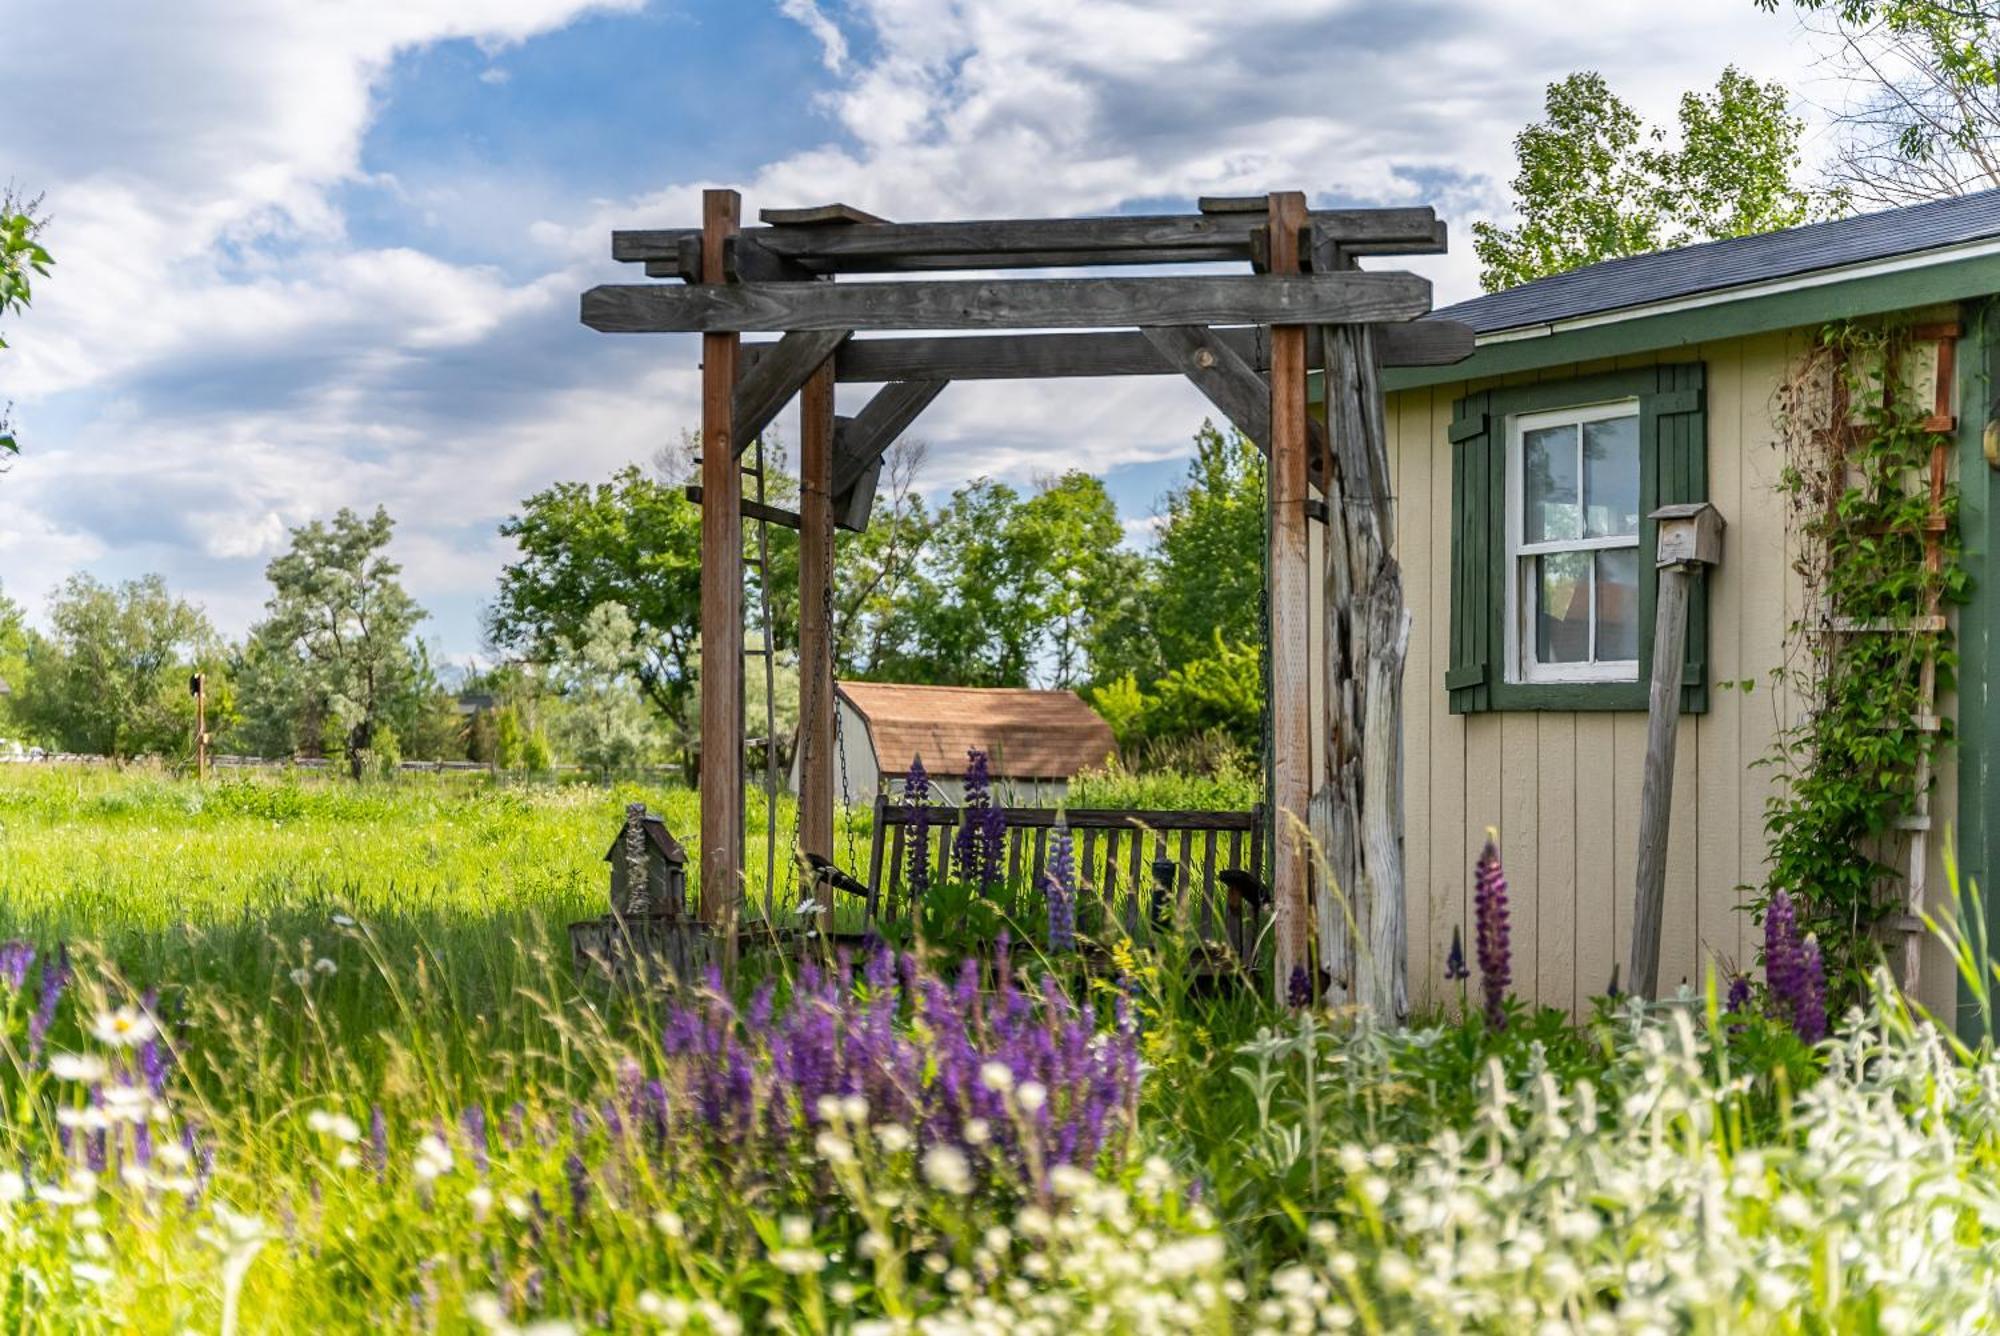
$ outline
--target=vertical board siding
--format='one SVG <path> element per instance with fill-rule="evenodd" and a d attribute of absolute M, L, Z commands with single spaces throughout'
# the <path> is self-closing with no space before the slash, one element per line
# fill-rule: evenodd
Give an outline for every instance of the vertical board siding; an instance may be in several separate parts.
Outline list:
<path fill-rule="evenodd" d="M 1456 1008 L 1459 990 L 1443 980 L 1443 960 L 1455 927 L 1472 953 L 1471 869 L 1490 825 L 1498 828 L 1513 895 L 1513 972 L 1517 997 L 1582 1012 L 1627 961 L 1646 720 L 1643 712 L 1451 714 L 1443 680 L 1451 659 L 1451 582 L 1462 553 L 1454 542 L 1452 413 L 1455 401 L 1489 383 L 1439 385 L 1390 396 L 1390 441 L 1400 504 L 1398 554 L 1414 619 L 1406 677 L 1405 798 L 1413 1003 L 1419 1008 Z M 1786 505 L 1775 489 L 1784 463 L 1772 417 L 1775 391 L 1805 337 L 1775 334 L 1618 361 L 1619 367 L 1699 360 L 1706 364 L 1706 458 L 1677 462 L 1668 488 L 1698 484 L 1686 471 L 1706 469 L 1708 494 L 1727 521 L 1722 567 L 1710 577 L 1706 645 L 1708 711 L 1684 717 L 1677 759 L 1660 976 L 1663 986 L 1700 985 L 1706 968 L 1750 968 L 1759 935 L 1742 906 L 1766 870 L 1763 813 L 1778 776 L 1766 759 L 1793 701 L 1771 674 L 1781 663 L 1788 624 L 1799 616 L 1802 594 L 1788 555 Z M 1943 1013 L 1953 1002 L 1948 960 L 1933 950 L 1925 958 L 1924 1000 Z M 1948 819 L 1955 785 L 1947 761 L 1934 808 Z M 1511 378 L 1553 380 L 1603 367 L 1599 364 Z"/>

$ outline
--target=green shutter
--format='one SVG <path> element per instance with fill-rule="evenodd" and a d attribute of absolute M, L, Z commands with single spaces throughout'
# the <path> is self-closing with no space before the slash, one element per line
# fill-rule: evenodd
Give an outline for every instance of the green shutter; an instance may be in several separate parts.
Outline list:
<path fill-rule="evenodd" d="M 1646 507 L 1707 500 L 1705 365 L 1698 362 L 1664 364 L 1657 368 L 1657 391 L 1642 402 L 1642 412 L 1651 428 L 1651 470 L 1654 480 L 1654 500 Z M 1708 637 L 1706 574 L 1701 574 L 1692 581 L 1682 680 L 1682 711 L 1706 712 Z M 1654 527 L 1649 520 L 1643 529 L 1641 553 L 1648 569 L 1643 577 L 1641 679 L 1649 680 L 1657 569 L 1651 567 L 1651 556 L 1656 550 Z"/>
<path fill-rule="evenodd" d="M 1499 482 L 1493 474 L 1494 448 L 1488 393 L 1482 392 L 1457 401 L 1451 426 L 1452 468 L 1450 658 L 1445 681 L 1451 713 L 1480 713 L 1491 708 L 1491 680 L 1499 671 L 1498 652 L 1491 642 L 1493 570 L 1497 543 L 1503 541 L 1491 528 L 1492 499 Z"/>

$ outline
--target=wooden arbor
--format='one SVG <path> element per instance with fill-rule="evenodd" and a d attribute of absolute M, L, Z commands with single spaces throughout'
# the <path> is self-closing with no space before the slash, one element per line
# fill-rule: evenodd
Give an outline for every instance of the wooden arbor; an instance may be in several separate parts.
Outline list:
<path fill-rule="evenodd" d="M 1400 679 L 1407 622 L 1396 565 L 1378 366 L 1452 363 L 1471 353 L 1471 331 L 1445 322 L 1408 323 L 1430 310 L 1429 283 L 1408 273 L 1360 271 L 1357 257 L 1443 251 L 1445 231 L 1430 209 L 1309 210 L 1301 192 L 1202 200 L 1197 214 L 896 224 L 843 205 L 762 211 L 762 226 L 743 229 L 736 191 L 705 191 L 701 228 L 614 232 L 613 255 L 671 283 L 599 286 L 583 294 L 582 322 L 604 332 L 694 332 L 703 335 L 702 519 L 702 739 L 700 911 L 733 948 L 743 885 L 741 671 L 743 645 L 742 452 L 796 394 L 801 396 L 801 848 L 833 854 L 833 711 L 830 609 L 833 527 L 865 527 L 884 451 L 953 380 L 1184 374 L 1270 458 L 1268 653 L 1271 689 L 1275 986 L 1281 1000 L 1320 977 L 1336 994 L 1396 1016 L 1406 1010 L 1400 800 Z M 1219 263 L 1248 264 L 1249 273 L 1000 278 L 993 271 Z M 1324 524 L 1325 638 L 1314 630 L 1309 521 Z M 841 381 L 882 385 L 854 417 L 835 417 L 834 386 Z M 1308 367 L 1325 368 L 1326 426 L 1308 414 Z M 990 276 L 842 283 L 839 276 L 953 272 Z M 1312 895 L 1314 842 L 1340 894 Z M 881 331 L 956 331 L 950 336 L 856 338 Z M 778 341 L 743 344 L 744 332 L 779 332 Z"/>

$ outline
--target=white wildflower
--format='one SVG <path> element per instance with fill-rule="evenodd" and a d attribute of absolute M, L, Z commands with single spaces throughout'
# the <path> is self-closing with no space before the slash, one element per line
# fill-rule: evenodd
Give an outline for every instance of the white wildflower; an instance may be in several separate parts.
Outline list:
<path fill-rule="evenodd" d="M 1046 1087 L 1039 1082 L 1030 1080 L 1021 1084 L 1016 1094 L 1022 1108 L 1031 1113 L 1038 1111 L 1046 1104 L 1047 1094 Z"/>
<path fill-rule="evenodd" d="M 128 1005 L 109 1012 L 99 1013 L 92 1026 L 92 1034 L 99 1042 L 116 1047 L 138 1047 L 154 1037 L 157 1028 L 151 1018 L 138 1008 Z"/>
<path fill-rule="evenodd" d="M 336 973 L 338 968 L 336 962 L 329 958 L 323 957 L 314 960 L 313 969 L 320 974 L 330 976 Z"/>
<path fill-rule="evenodd" d="M 414 1171 L 420 1180 L 431 1181 L 451 1171 L 454 1163 L 451 1148 L 436 1134 L 427 1134 L 420 1140 L 415 1154 Z"/>
<path fill-rule="evenodd" d="M 48 1062 L 49 1074 L 59 1080 L 91 1084 L 103 1081 L 108 1073 L 108 1067 L 103 1058 L 96 1055 L 86 1055 L 59 1053 L 51 1056 Z"/>
<path fill-rule="evenodd" d="M 302 967 L 293 969 L 290 973 L 291 981 L 300 988 L 305 988 L 310 984 L 312 976 L 308 970 Z"/>
<path fill-rule="evenodd" d="M 998 1061 L 988 1061 L 981 1066 L 980 1073 L 981 1083 L 989 1090 L 1002 1093 L 1014 1086 L 1014 1072 L 1005 1064 Z"/>
<path fill-rule="evenodd" d="M 950 1145 L 936 1145 L 925 1152 L 922 1161 L 922 1169 L 925 1179 L 935 1188 L 954 1195 L 963 1195 L 971 1191 L 973 1184 L 970 1164 L 963 1152 Z"/>

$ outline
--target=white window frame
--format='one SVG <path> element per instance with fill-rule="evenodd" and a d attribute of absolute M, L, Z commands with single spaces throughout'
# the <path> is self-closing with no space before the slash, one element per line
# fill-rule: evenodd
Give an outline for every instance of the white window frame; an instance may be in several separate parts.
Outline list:
<path fill-rule="evenodd" d="M 1526 623 L 1533 605 L 1524 588 L 1525 558 L 1559 552 L 1639 549 L 1640 534 L 1531 543 L 1523 542 L 1524 505 L 1522 455 L 1526 432 L 1554 426 L 1581 426 L 1592 421 L 1641 416 L 1639 399 L 1631 398 L 1509 416 L 1507 428 L 1505 620 L 1507 681 L 1521 684 L 1632 682 L 1638 681 L 1638 659 L 1544 665 L 1534 658 L 1532 629 Z M 1591 607 L 1593 654 L 1595 649 L 1596 591 L 1594 574 L 1588 585 Z M 1583 477 L 1579 468 L 1578 485 L 1581 506 Z M 1644 470 L 1644 443 L 1641 439 L 1640 468 Z"/>

